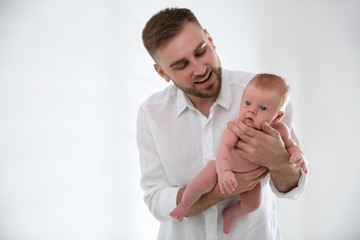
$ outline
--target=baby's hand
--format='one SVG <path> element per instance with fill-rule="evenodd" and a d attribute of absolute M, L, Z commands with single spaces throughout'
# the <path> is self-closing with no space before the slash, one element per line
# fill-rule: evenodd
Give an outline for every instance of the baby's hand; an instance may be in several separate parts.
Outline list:
<path fill-rule="evenodd" d="M 231 171 L 227 171 L 223 172 L 218 175 L 218 179 L 221 193 L 224 194 L 226 189 L 226 191 L 229 195 L 230 194 L 234 191 L 237 186 L 237 181 L 233 172 Z"/>
<path fill-rule="evenodd" d="M 307 175 L 307 169 L 306 162 L 304 156 L 302 152 L 297 152 L 293 154 L 292 154 L 290 158 L 290 162 L 296 164 L 295 168 L 298 169 L 300 166 Z"/>

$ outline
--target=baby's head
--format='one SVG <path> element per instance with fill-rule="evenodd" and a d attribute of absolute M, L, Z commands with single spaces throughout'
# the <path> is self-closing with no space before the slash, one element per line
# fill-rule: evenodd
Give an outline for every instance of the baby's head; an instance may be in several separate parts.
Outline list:
<path fill-rule="evenodd" d="M 240 119 L 249 126 L 260 129 L 263 121 L 267 121 L 270 124 L 278 123 L 284 114 L 285 109 L 290 97 L 290 87 L 283 78 L 273 74 L 268 74 L 257 74 L 248 84 L 244 91 L 240 108 Z"/>

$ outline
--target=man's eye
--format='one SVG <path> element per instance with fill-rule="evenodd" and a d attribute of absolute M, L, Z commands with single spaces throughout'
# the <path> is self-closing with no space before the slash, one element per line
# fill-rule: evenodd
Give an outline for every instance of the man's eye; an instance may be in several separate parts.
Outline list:
<path fill-rule="evenodd" d="M 251 105 L 250 101 L 246 101 L 245 104 L 245 105 L 250 106 Z"/>
<path fill-rule="evenodd" d="M 266 111 L 268 109 L 266 107 L 262 106 L 260 108 L 261 111 Z"/>
<path fill-rule="evenodd" d="M 176 67 L 177 71 L 178 70 L 184 69 L 187 65 L 187 63 L 183 63 L 185 64 L 182 64 Z"/>
<path fill-rule="evenodd" d="M 203 50 L 195 54 L 196 57 L 202 56 L 206 51 L 205 47 Z"/>

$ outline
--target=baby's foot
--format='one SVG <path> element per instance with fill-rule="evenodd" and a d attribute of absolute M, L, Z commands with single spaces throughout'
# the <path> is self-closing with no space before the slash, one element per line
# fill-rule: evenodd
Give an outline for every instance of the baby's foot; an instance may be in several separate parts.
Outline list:
<path fill-rule="evenodd" d="M 181 222 L 183 219 L 185 215 L 189 208 L 185 203 L 181 202 L 169 215 L 173 218 Z"/>
<path fill-rule="evenodd" d="M 230 231 L 231 230 L 234 218 L 231 214 L 229 210 L 227 209 L 225 210 L 224 210 L 222 215 L 224 220 L 223 232 L 224 234 L 228 234 Z"/>

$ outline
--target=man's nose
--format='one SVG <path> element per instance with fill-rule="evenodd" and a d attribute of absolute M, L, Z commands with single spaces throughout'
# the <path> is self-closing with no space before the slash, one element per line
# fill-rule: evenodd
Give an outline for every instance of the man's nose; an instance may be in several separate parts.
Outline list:
<path fill-rule="evenodd" d="M 195 62 L 193 65 L 194 67 L 193 71 L 194 75 L 198 75 L 201 76 L 205 74 L 206 72 L 206 66 L 203 64 L 199 62 Z"/>

